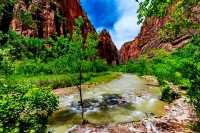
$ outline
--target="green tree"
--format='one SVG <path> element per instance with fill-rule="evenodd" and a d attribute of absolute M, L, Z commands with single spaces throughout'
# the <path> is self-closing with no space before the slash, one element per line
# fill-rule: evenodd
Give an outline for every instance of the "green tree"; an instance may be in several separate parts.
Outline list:
<path fill-rule="evenodd" d="M 81 107 L 82 120 L 83 124 L 85 122 L 84 115 L 84 106 L 83 99 L 82 90 L 81 86 L 83 81 L 83 67 L 85 62 L 90 61 L 95 61 L 96 59 L 96 49 L 98 42 L 97 35 L 94 33 L 89 33 L 86 39 L 82 37 L 82 31 L 81 33 L 83 26 L 83 19 L 84 18 L 80 17 L 75 21 L 76 26 L 76 30 L 74 31 L 72 36 L 71 41 L 69 52 L 69 55 L 68 55 L 71 60 L 72 65 L 76 68 L 77 68 L 77 72 L 79 73 L 79 79 L 78 86 L 77 86 L 79 90 Z"/>
<path fill-rule="evenodd" d="M 10 75 L 13 71 L 14 70 L 13 63 L 11 59 L 10 53 L 10 49 L 8 48 L 6 49 L 0 49 L 0 72 L 2 75 L 6 75 L 6 76 Z"/>

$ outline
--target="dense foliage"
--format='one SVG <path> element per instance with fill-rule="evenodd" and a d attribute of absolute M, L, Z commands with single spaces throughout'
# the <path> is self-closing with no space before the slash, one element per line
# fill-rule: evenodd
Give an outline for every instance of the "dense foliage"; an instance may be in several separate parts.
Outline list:
<path fill-rule="evenodd" d="M 78 70 L 76 60 L 77 62 L 77 57 L 76 53 L 80 55 L 80 44 L 83 39 L 79 33 L 75 32 L 72 37 L 73 38 L 63 36 L 54 38 L 54 39 L 50 38 L 47 40 L 37 38 L 25 37 L 18 35 L 12 31 L 7 34 L 1 34 L 0 39 L 6 37 L 8 38 L 5 44 L 0 47 L 1 53 L 0 52 L 1 64 L 1 68 L 0 72 L 6 74 L 4 75 L 11 74 L 17 74 L 29 76 L 27 75 L 51 74 L 76 73 Z M 84 56 L 82 61 L 83 63 L 83 72 L 99 72 L 107 70 L 106 63 L 102 60 L 96 55 L 96 47 L 98 43 L 97 35 L 91 33 L 89 34 L 84 47 L 86 47 L 84 51 L 85 51 Z"/>
<path fill-rule="evenodd" d="M 1 81 L 0 86 L 0 118 L 0 132 L 7 133 L 13 132 L 14 133 L 23 132 L 40 133 L 45 131 L 48 118 L 48 117 L 56 108 L 58 104 L 56 98 L 50 91 L 37 88 L 30 85 L 21 85 L 9 82 Z"/>
<path fill-rule="evenodd" d="M 173 6 L 175 5 L 178 7 L 174 8 L 179 10 L 175 10 L 174 14 L 175 14 L 181 10 L 182 10 L 181 14 L 178 15 L 181 15 L 176 17 L 180 17 L 184 16 L 184 13 L 189 12 L 190 12 L 192 6 L 198 4 L 199 4 L 199 0 L 135 0 L 139 3 L 138 16 L 138 23 L 142 23 L 146 18 L 146 17 L 150 17 L 154 16 L 159 17 L 163 17 L 167 15 L 167 12 L 169 12 L 168 8 L 173 5 Z"/>

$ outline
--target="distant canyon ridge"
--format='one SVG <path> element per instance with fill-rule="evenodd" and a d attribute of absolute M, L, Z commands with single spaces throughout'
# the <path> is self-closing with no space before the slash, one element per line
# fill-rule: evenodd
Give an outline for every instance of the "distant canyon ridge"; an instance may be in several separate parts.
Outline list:
<path fill-rule="evenodd" d="M 11 29 L 25 36 L 30 36 L 44 38 L 46 39 L 51 36 L 58 35 L 63 35 L 67 33 L 72 33 L 74 29 L 75 19 L 81 16 L 84 21 L 84 25 L 82 31 L 85 38 L 88 32 L 96 32 L 94 28 L 80 4 L 80 0 L 55 0 L 50 2 L 46 0 L 37 1 L 39 0 L 32 0 L 34 1 L 30 4 L 23 1 L 17 3 L 14 7 L 14 14 L 10 26 Z M 122 46 L 120 50 L 118 50 L 113 42 L 111 37 L 108 31 L 104 30 L 100 33 L 99 38 L 98 53 L 102 58 L 106 59 L 109 64 L 113 64 L 126 63 L 130 59 L 137 59 L 140 55 L 145 53 L 149 50 L 155 48 L 163 48 L 170 51 L 177 48 L 181 47 L 190 40 L 191 34 L 184 32 L 178 37 L 167 42 L 162 40 L 159 35 L 160 29 L 170 20 L 170 16 L 173 11 L 173 8 L 169 8 L 166 17 L 162 18 L 154 17 L 146 18 L 142 25 L 141 30 L 137 37 L 133 41 L 127 42 Z M 34 13 L 32 13 L 33 18 L 37 21 L 37 24 L 30 26 L 26 26 L 17 16 L 17 10 L 31 11 L 35 7 L 40 6 L 40 10 L 36 9 Z M 192 10 L 192 21 L 198 24 L 200 23 L 200 6 L 195 6 Z M 191 33 L 199 32 L 191 29 Z"/>

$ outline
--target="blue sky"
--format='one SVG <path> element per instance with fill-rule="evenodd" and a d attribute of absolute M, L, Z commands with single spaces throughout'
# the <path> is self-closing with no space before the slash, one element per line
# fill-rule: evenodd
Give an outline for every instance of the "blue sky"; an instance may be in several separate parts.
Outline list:
<path fill-rule="evenodd" d="M 81 0 L 81 3 L 88 16 L 92 23 L 95 27 L 98 32 L 104 28 L 105 28 L 109 31 L 111 35 L 113 40 L 119 49 L 124 43 L 125 42 L 130 41 L 134 39 L 138 34 L 140 30 L 140 26 L 137 25 L 137 14 L 136 14 L 138 6 L 135 0 Z"/>

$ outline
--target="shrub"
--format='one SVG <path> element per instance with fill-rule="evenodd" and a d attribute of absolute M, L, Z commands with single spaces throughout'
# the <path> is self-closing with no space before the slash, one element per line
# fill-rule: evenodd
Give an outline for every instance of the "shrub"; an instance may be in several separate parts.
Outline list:
<path fill-rule="evenodd" d="M 195 59 L 194 62 L 188 62 L 187 66 L 186 70 L 187 68 L 187 72 L 189 72 L 188 77 L 190 79 L 191 83 L 192 84 L 190 89 L 188 90 L 188 94 L 192 103 L 194 106 L 199 116 L 200 114 L 200 60 L 199 62 L 195 62 Z"/>
<path fill-rule="evenodd" d="M 104 72 L 108 70 L 109 68 L 108 64 L 106 63 L 107 62 L 102 59 L 96 59 L 96 60 L 92 62 L 92 69 L 89 71 L 94 72 Z"/>
<path fill-rule="evenodd" d="M 10 49 L 0 49 L 0 73 L 6 75 L 7 75 L 11 74 L 14 70 L 14 68 L 11 58 L 9 54 L 10 53 Z"/>
<path fill-rule="evenodd" d="M 18 133 L 23 132 L 40 133 L 45 131 L 47 122 L 48 120 L 48 116 L 52 114 L 52 113 L 57 107 L 58 103 L 57 99 L 50 91 L 41 89 L 28 85 L 22 85 L 14 83 L 8 82 L 1 83 L 0 86 L 0 132 L 8 133 L 9 132 L 13 132 Z"/>
<path fill-rule="evenodd" d="M 143 75 L 147 74 L 145 75 L 151 74 L 153 70 L 152 71 L 152 67 L 151 64 L 152 66 L 151 60 L 147 60 L 149 59 L 145 56 L 140 57 L 139 59 L 135 60 L 130 60 L 126 66 L 125 67 L 125 71 L 127 72 L 134 73 L 132 72 L 137 73 Z"/>
<path fill-rule="evenodd" d="M 163 86 L 162 91 L 161 101 L 162 100 L 168 102 L 172 102 L 174 100 L 178 97 L 178 94 L 174 91 L 173 91 L 171 86 L 167 83 Z"/>
<path fill-rule="evenodd" d="M 180 80 L 179 81 L 179 87 L 180 85 L 181 89 L 188 90 L 190 87 L 191 89 L 192 84 L 191 86 L 191 81 L 188 79 L 184 78 Z"/>
<path fill-rule="evenodd" d="M 158 64 L 157 64 L 153 66 L 154 68 L 154 75 L 157 76 L 161 81 L 161 79 L 164 80 L 165 79 L 166 80 L 170 80 L 171 81 L 174 75 L 173 68 L 174 67 L 167 64 L 161 63 L 160 63 Z"/>
<path fill-rule="evenodd" d="M 26 60 L 24 61 L 19 61 L 15 63 L 15 74 L 25 75 L 29 76 L 27 75 L 32 75 L 47 74 L 51 74 L 53 73 L 53 69 L 51 67 L 47 67 L 50 65 L 41 62 L 40 60 Z"/>

